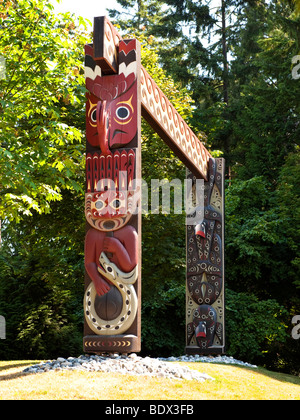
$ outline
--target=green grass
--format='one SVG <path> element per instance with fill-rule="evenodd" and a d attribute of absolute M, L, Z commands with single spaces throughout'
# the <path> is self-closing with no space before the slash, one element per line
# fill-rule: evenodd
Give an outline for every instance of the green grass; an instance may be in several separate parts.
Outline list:
<path fill-rule="evenodd" d="M 218 400 L 247 400 L 251 399 L 260 400 L 300 400 L 300 378 L 289 375 L 272 372 L 262 368 L 254 369 L 231 365 L 199 363 L 180 363 L 191 368 L 208 374 L 216 380 L 202 383 L 194 381 L 165 379 L 153 377 L 124 375 L 112 373 L 73 371 L 54 371 L 38 374 L 22 373 L 25 367 L 39 362 L 27 360 L 23 361 L 0 361 L 0 399 L 21 400 L 64 400 L 68 399 L 75 400 L 83 399 L 114 400 L 201 400 L 205 399 Z"/>

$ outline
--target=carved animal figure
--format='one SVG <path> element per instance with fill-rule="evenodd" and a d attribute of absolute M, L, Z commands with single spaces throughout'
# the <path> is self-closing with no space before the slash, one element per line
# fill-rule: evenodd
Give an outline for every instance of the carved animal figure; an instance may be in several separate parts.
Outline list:
<path fill-rule="evenodd" d="M 222 324 L 217 321 L 217 315 L 215 310 L 212 306 L 208 305 L 200 305 L 194 312 L 194 317 L 193 321 L 187 325 L 188 345 L 195 333 L 197 345 L 202 349 L 207 349 L 213 345 L 214 337 L 216 334 L 219 339 L 222 343 Z"/>
<path fill-rule="evenodd" d="M 86 134 L 88 143 L 95 147 L 100 147 L 102 154 L 107 155 L 111 153 L 111 149 L 121 147 L 126 145 L 136 138 L 137 132 L 137 85 L 136 62 L 136 43 L 133 39 L 127 46 L 126 41 L 120 41 L 119 50 L 119 74 L 102 77 L 101 70 L 96 64 L 93 58 L 93 48 L 87 44 L 85 48 L 86 53 L 85 64 L 86 86 L 89 91 L 87 95 L 86 116 Z"/>

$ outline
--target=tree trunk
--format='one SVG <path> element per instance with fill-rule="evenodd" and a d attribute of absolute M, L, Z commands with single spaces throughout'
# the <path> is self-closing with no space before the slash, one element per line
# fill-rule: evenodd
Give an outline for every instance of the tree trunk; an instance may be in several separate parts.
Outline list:
<path fill-rule="evenodd" d="M 226 17 L 225 13 L 226 11 L 225 0 L 222 0 L 221 3 L 222 25 L 222 43 L 223 65 L 223 98 L 225 103 L 228 104 L 228 67 L 227 52 L 226 31 Z"/>

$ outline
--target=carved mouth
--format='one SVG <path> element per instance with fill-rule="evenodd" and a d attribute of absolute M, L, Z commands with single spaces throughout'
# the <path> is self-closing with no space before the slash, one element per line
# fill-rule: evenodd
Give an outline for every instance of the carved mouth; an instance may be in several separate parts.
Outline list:
<path fill-rule="evenodd" d="M 126 132 L 118 129 L 116 129 L 113 134 L 112 139 L 118 134 L 126 134 Z"/>
<path fill-rule="evenodd" d="M 97 269 L 100 274 L 108 281 L 111 283 L 108 277 L 106 277 L 110 275 L 108 274 L 112 274 L 113 270 L 109 265 L 106 267 L 104 266 L 105 262 L 107 265 L 107 262 L 104 257 L 102 257 L 103 261 L 101 263 L 101 256 L 100 254 L 99 260 L 97 265 Z M 104 252 L 103 254 L 105 255 Z"/>
<path fill-rule="evenodd" d="M 97 269 L 100 274 L 104 276 L 105 276 L 106 272 L 104 268 L 100 262 L 99 262 L 97 266 Z"/>
<path fill-rule="evenodd" d="M 116 223 L 114 221 L 110 220 L 107 220 L 109 221 L 105 221 L 103 224 L 103 227 L 108 230 L 113 230 L 114 226 L 115 228 Z"/>

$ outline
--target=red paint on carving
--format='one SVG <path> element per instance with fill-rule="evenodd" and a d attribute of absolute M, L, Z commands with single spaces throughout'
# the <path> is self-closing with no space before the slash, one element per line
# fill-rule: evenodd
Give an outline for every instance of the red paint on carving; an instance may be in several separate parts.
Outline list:
<path fill-rule="evenodd" d="M 110 153 L 110 151 L 108 145 L 108 134 L 109 118 L 109 114 L 107 111 L 107 103 L 108 102 L 104 101 L 103 102 L 99 101 L 97 104 L 96 111 L 97 128 L 97 132 L 99 140 L 100 147 L 103 154 L 106 155 Z"/>
<path fill-rule="evenodd" d="M 122 50 L 126 55 L 131 51 L 136 50 L 136 39 L 133 39 L 128 42 L 122 41 L 119 44 L 119 54 Z"/>
<path fill-rule="evenodd" d="M 85 241 L 85 268 L 91 280 L 93 281 L 97 294 L 101 296 L 109 291 L 110 287 L 107 280 L 102 277 L 98 271 L 99 259 L 101 252 L 105 252 L 109 257 L 110 261 L 114 263 L 124 272 L 130 272 L 138 264 L 138 236 L 136 231 L 132 226 L 128 225 L 119 230 L 114 232 L 114 237 L 108 237 L 105 232 L 99 231 L 91 228 L 87 233 Z"/>
<path fill-rule="evenodd" d="M 103 154 L 110 154 L 110 148 L 116 148 L 127 144 L 136 137 L 137 129 L 137 84 L 135 74 L 132 73 L 126 77 L 122 74 L 117 76 L 101 77 L 97 76 L 94 81 L 88 78 L 86 79 L 87 88 L 92 92 L 87 94 L 86 116 L 86 130 L 87 140 L 91 145 L 100 147 Z"/>

